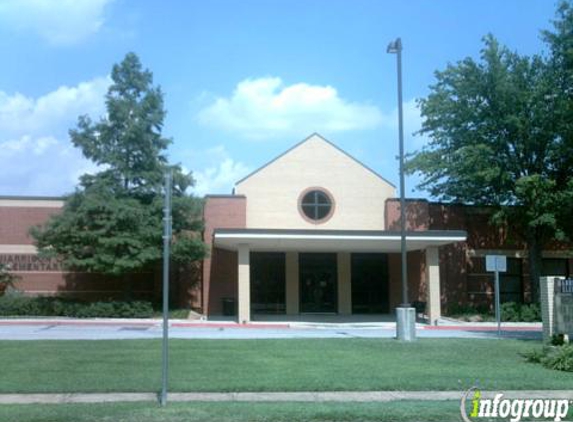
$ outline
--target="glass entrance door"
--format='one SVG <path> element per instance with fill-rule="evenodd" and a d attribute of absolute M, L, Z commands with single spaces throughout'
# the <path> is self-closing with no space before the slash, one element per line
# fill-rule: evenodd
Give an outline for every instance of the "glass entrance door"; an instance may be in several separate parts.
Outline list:
<path fill-rule="evenodd" d="M 300 310 L 304 313 L 333 313 L 337 312 L 337 263 L 336 254 L 332 253 L 300 253 L 299 258 L 300 302 Z"/>
<path fill-rule="evenodd" d="M 353 253 L 351 258 L 352 313 L 389 313 L 389 301 L 388 258 L 386 254 L 376 253 Z"/>

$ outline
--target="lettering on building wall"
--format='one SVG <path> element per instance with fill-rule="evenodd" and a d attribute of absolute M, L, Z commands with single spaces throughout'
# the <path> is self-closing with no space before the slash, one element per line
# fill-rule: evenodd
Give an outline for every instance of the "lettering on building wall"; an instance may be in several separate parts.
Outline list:
<path fill-rule="evenodd" d="M 0 263 L 8 267 L 10 271 L 15 272 L 35 271 L 58 272 L 62 271 L 61 265 L 57 259 L 51 258 L 52 259 L 41 258 L 34 254 L 0 254 Z"/>

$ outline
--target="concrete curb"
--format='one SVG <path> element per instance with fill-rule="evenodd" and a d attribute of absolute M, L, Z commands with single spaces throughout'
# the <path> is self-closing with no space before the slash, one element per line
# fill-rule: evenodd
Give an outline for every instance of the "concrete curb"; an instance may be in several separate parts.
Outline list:
<path fill-rule="evenodd" d="M 457 391 L 348 391 L 318 392 L 215 392 L 174 392 L 168 394 L 168 400 L 175 402 L 385 402 L 409 400 L 418 401 L 437 401 L 460 400 L 464 392 Z M 137 402 L 156 402 L 159 396 L 155 393 L 70 393 L 68 394 L 0 394 L 0 404 L 53 404 L 86 403 Z M 501 391 L 482 391 L 482 398 L 492 398 L 499 393 L 503 393 L 505 398 L 542 399 L 568 399 L 573 401 L 573 390 L 503 390 Z"/>

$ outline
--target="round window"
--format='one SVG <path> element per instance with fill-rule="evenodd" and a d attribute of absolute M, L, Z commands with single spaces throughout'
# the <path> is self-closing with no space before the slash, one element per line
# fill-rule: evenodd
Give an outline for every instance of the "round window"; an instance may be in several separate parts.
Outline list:
<path fill-rule="evenodd" d="M 333 208 L 333 202 L 331 196 L 323 190 L 314 189 L 306 192 L 303 195 L 300 202 L 300 208 L 305 217 L 315 222 L 318 222 L 327 218 L 332 214 Z"/>

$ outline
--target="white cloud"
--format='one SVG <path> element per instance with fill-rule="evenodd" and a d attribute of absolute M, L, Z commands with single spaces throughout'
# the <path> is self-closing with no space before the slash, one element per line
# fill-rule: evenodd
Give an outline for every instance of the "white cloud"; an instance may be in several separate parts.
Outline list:
<path fill-rule="evenodd" d="M 32 31 L 53 45 L 69 45 L 78 43 L 99 31 L 104 23 L 104 15 L 105 7 L 114 0 L 3 0 L 0 4 L 0 20 L 6 27 L 19 32 L 25 32 Z"/>
<path fill-rule="evenodd" d="M 197 154 L 191 154 L 203 157 L 202 160 L 205 163 L 202 169 L 196 170 L 193 173 L 196 183 L 192 190 L 193 193 L 199 196 L 207 194 L 227 194 L 231 193 L 235 182 L 247 175 L 251 171 L 249 167 L 243 163 L 232 159 L 224 146 L 219 145 Z"/>
<path fill-rule="evenodd" d="M 219 98 L 198 113 L 198 120 L 201 124 L 226 130 L 251 139 L 264 139 L 285 135 L 299 137 L 312 132 L 336 132 L 354 130 L 372 129 L 383 123 L 384 117 L 378 108 L 372 105 L 351 102 L 341 98 L 334 87 L 314 85 L 303 83 L 286 86 L 280 78 L 268 77 L 256 79 L 247 79 L 239 83 L 229 98 Z"/>
<path fill-rule="evenodd" d="M 15 133 L 31 132 L 35 133 L 57 128 L 64 122 L 74 122 L 80 114 L 88 114 L 96 117 L 104 113 L 104 96 L 110 83 L 110 78 L 100 77 L 87 82 L 83 82 L 74 87 L 62 86 L 47 94 L 36 98 L 28 97 L 18 93 L 10 95 L 0 90 L 0 134 L 4 132 Z"/>
<path fill-rule="evenodd" d="M 104 96 L 109 84 L 109 78 L 96 78 L 73 87 L 62 86 L 45 95 L 35 98 L 16 93 L 11 95 L 0 90 L 0 169 L 0 194 L 27 195 L 58 195 L 71 191 L 76 183 L 78 176 L 95 168 L 90 162 L 83 158 L 80 152 L 71 145 L 67 133 L 69 128 L 74 127 L 79 115 L 87 114 L 96 119 L 105 112 Z"/>

